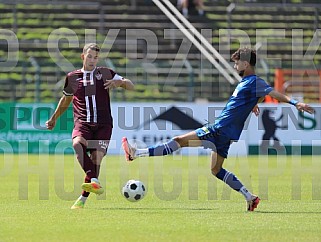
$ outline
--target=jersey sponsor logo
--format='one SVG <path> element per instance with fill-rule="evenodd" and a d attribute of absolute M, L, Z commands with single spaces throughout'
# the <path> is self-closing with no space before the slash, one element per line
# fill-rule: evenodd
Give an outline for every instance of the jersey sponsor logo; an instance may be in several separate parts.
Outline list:
<path fill-rule="evenodd" d="M 241 89 L 246 85 L 244 84 L 246 83 L 242 82 L 240 83 L 239 83 L 237 87 L 235 89 L 232 95 L 234 97 L 236 97 Z"/>
<path fill-rule="evenodd" d="M 101 80 L 102 78 L 102 74 L 101 73 L 97 73 L 95 76 L 97 80 Z"/>
<path fill-rule="evenodd" d="M 232 95 L 234 97 L 236 97 L 239 91 L 240 90 L 235 89 Z"/>

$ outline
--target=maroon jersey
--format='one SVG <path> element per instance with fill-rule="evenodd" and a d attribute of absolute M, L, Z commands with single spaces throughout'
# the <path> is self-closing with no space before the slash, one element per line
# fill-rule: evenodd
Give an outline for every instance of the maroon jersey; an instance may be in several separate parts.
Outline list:
<path fill-rule="evenodd" d="M 65 81 L 65 85 L 63 91 L 64 95 L 73 95 L 73 104 L 74 122 L 82 122 L 103 124 L 107 123 L 112 125 L 112 118 L 110 105 L 110 101 L 109 90 L 106 90 L 103 85 L 105 80 L 113 80 L 122 79 L 122 77 L 118 75 L 112 70 L 105 67 L 97 67 L 92 71 L 85 71 L 81 69 L 73 71 L 67 74 Z"/>

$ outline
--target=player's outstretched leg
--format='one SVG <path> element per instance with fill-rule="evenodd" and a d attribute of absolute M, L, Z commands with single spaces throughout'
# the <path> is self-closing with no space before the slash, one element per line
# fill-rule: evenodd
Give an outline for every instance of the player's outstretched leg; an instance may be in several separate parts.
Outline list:
<path fill-rule="evenodd" d="M 254 211 L 255 207 L 256 209 L 260 201 L 260 198 L 258 196 L 254 195 L 253 194 L 251 200 L 248 200 L 247 203 L 247 210 L 250 211 Z"/>
<path fill-rule="evenodd" d="M 98 195 L 102 194 L 104 191 L 104 190 L 100 184 L 97 178 L 92 178 L 90 183 L 83 183 L 82 186 L 81 186 L 84 191 L 97 194 Z"/>
<path fill-rule="evenodd" d="M 122 147 L 125 153 L 125 157 L 128 162 L 129 162 L 133 161 L 136 157 L 135 156 L 136 149 L 133 147 L 128 143 L 128 139 L 125 137 L 123 137 L 122 140 Z"/>
<path fill-rule="evenodd" d="M 147 148 L 142 148 L 138 149 L 130 145 L 127 138 L 123 136 L 122 141 L 122 147 L 125 153 L 125 157 L 128 162 L 132 161 L 138 157 L 161 156 L 163 156 L 171 154 L 175 151 L 179 149 L 180 147 L 179 143 L 173 139 L 170 140 L 164 143 L 158 144 L 154 145 L 156 146 L 151 146 Z"/>

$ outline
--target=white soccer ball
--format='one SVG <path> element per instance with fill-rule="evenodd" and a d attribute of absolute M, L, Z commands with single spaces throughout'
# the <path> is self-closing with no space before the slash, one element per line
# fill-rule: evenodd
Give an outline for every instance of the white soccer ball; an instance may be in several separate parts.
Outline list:
<path fill-rule="evenodd" d="M 143 182 L 135 180 L 129 180 L 123 187 L 122 189 L 122 193 L 125 198 L 129 201 L 134 202 L 136 202 L 144 198 L 146 192 L 146 188 Z"/>

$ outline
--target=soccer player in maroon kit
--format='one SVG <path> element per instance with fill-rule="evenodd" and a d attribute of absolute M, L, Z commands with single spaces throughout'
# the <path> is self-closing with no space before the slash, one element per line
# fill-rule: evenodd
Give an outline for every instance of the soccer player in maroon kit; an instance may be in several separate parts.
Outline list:
<path fill-rule="evenodd" d="M 55 111 L 51 117 L 45 124 L 50 131 L 54 128 L 57 120 L 67 109 L 71 102 L 73 103 L 74 127 L 72 134 L 73 147 L 79 162 L 86 175 L 85 181 L 82 185 L 83 191 L 81 195 L 73 205 L 71 209 L 83 208 L 87 198 L 91 192 L 97 194 L 102 194 L 104 190 L 99 183 L 98 179 L 101 161 L 106 154 L 113 127 L 111 114 L 109 90 L 113 88 L 120 87 L 129 90 L 134 90 L 134 85 L 130 80 L 124 78 L 116 73 L 112 70 L 105 67 L 97 67 L 99 56 L 100 48 L 96 43 L 85 44 L 81 57 L 83 61 L 83 67 L 67 74 L 62 96 Z"/>

